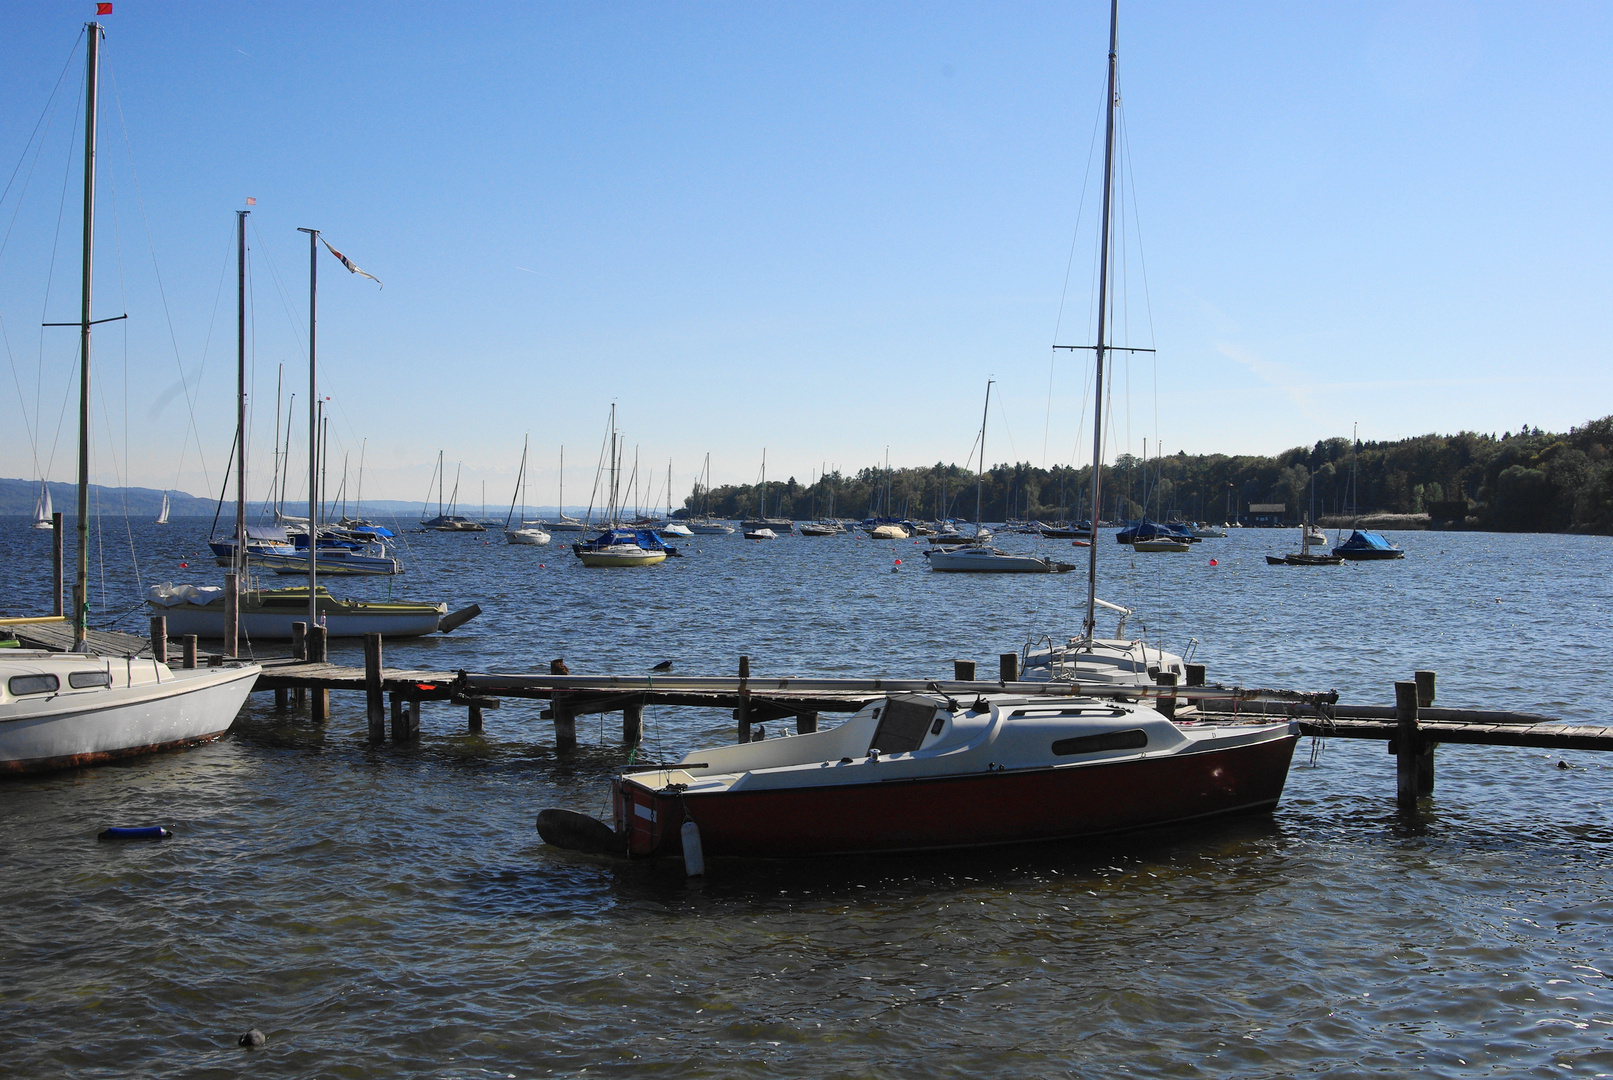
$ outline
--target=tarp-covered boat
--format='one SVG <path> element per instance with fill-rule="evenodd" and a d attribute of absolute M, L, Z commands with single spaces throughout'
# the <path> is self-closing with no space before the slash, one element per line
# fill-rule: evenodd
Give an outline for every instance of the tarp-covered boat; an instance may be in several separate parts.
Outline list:
<path fill-rule="evenodd" d="M 1404 558 L 1404 551 L 1388 541 L 1381 534 L 1353 529 L 1350 537 L 1332 549 L 1333 554 L 1352 561 L 1395 559 Z"/>

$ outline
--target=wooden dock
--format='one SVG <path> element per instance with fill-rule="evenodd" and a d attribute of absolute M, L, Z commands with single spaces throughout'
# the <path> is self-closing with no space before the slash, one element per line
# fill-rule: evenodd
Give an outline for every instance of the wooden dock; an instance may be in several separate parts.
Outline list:
<path fill-rule="evenodd" d="M 1054 698 L 1078 696 L 1149 700 L 1166 715 L 1212 722 L 1289 720 L 1313 738 L 1381 739 L 1397 760 L 1397 792 L 1404 807 L 1434 790 L 1434 750 L 1440 743 L 1592 751 L 1613 751 L 1613 725 L 1569 725 L 1556 718 L 1536 714 L 1434 707 L 1435 674 L 1426 670 L 1395 684 L 1394 707 L 1340 704 L 1336 694 L 1203 685 L 1203 667 L 1189 664 L 1188 685 L 1178 686 L 1174 675 L 1160 674 L 1158 686 L 1124 688 L 1019 680 L 1016 655 L 1001 656 L 998 680 L 975 679 L 973 662 L 956 662 L 953 679 L 829 679 L 753 675 L 747 657 L 740 657 L 737 677 L 671 675 L 571 676 L 557 660 L 546 674 L 480 673 L 384 667 L 379 635 L 365 640 L 366 665 L 362 669 L 329 663 L 323 627 L 313 632 L 293 641 L 294 657 L 258 659 L 262 669 L 254 690 L 274 692 L 277 708 L 309 700 L 315 722 L 329 719 L 331 691 L 365 694 L 370 740 L 382 743 L 388 736 L 399 743 L 419 737 L 421 702 L 441 701 L 467 709 L 466 731 L 483 730 L 483 713 L 509 699 L 548 701 L 540 716 L 553 722 L 556 750 L 575 749 L 577 716 L 614 712 L 623 713 L 622 742 L 635 746 L 643 740 L 643 709 L 648 705 L 732 710 L 738 742 L 762 737 L 762 725 L 792 719 L 797 733 L 815 732 L 821 713 L 853 713 L 891 693 L 933 693 L 964 701 L 989 692 Z M 152 637 L 91 630 L 90 647 L 104 655 L 168 657 L 161 619 L 154 619 Z M 13 620 L 10 628 L 25 645 L 60 650 L 71 648 L 72 627 L 63 620 Z M 223 663 L 225 658 L 198 652 L 194 637 L 183 639 L 184 664 Z"/>

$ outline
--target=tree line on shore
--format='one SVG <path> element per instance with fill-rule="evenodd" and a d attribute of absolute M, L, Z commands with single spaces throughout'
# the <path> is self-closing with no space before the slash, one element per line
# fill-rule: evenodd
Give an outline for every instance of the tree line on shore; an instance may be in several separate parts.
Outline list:
<path fill-rule="evenodd" d="M 1613 533 L 1613 415 L 1556 434 L 1525 425 L 1516 432 L 1419 436 L 1390 442 L 1358 442 L 1336 437 L 1270 456 L 1179 453 L 1146 461 L 1126 453 L 1104 468 L 1101 519 L 1180 518 L 1212 522 L 1251 520 L 1250 505 L 1284 504 L 1281 521 L 1294 522 L 1314 509 L 1314 516 L 1408 515 L 1435 526 L 1505 531 Z M 1078 520 L 1090 516 L 1091 466 L 1040 468 L 1024 463 L 994 465 L 980 478 L 972 470 L 939 462 L 932 466 L 898 468 L 868 467 L 850 476 L 835 470 L 805 486 L 795 478 L 767 484 L 765 508 L 760 485 L 723 485 L 707 491 L 697 484 L 679 515 L 730 518 L 765 516 L 804 520 L 820 517 L 974 518 L 979 479 L 982 520 Z"/>

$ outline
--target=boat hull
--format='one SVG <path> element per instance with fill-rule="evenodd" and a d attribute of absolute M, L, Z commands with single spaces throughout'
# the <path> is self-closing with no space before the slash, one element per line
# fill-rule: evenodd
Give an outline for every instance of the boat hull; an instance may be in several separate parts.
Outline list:
<path fill-rule="evenodd" d="M 861 784 L 699 794 L 655 792 L 626 777 L 618 785 L 617 821 L 627 829 L 629 851 L 636 856 L 681 852 L 680 828 L 685 819 L 697 823 L 703 852 L 709 856 L 780 857 L 937 850 L 1078 839 L 1274 808 L 1282 793 L 1298 734 L 1198 753 L 1062 767 L 1012 769 Z"/>
<path fill-rule="evenodd" d="M 1341 558 L 1352 561 L 1371 561 L 1399 559 L 1404 557 L 1404 551 L 1399 549 L 1391 549 L 1387 550 L 1367 548 L 1359 548 L 1355 549 L 1338 547 L 1333 549 L 1333 554 Z"/>
<path fill-rule="evenodd" d="M 10 700 L 0 705 L 0 774 L 34 772 L 79 767 L 211 741 L 227 732 L 261 672 L 259 666 L 171 671 L 149 659 L 84 657 L 82 666 L 89 669 L 110 667 L 113 679 L 121 679 L 126 685 Z M 138 669 L 137 675 L 160 672 L 160 681 L 131 680 L 125 668 Z"/>
<path fill-rule="evenodd" d="M 640 550 L 625 552 L 603 551 L 576 551 L 577 556 L 585 567 L 629 567 L 654 565 L 665 561 L 667 553 L 663 551 Z"/>

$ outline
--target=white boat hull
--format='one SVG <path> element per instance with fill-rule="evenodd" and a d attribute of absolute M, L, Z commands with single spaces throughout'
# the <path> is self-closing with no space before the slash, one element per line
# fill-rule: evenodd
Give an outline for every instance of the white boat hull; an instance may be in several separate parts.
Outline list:
<path fill-rule="evenodd" d="M 0 772 L 27 772 L 76 767 L 209 741 L 228 731 L 261 672 L 257 665 L 175 671 L 151 659 L 31 653 L 0 658 L 0 676 L 6 677 L 6 689 L 0 689 Z M 8 691 L 18 675 L 26 677 L 55 673 L 58 678 L 58 692 L 14 695 Z M 103 672 L 112 684 L 72 688 L 68 678 Z"/>
<path fill-rule="evenodd" d="M 601 550 L 586 552 L 576 552 L 584 566 L 595 567 L 622 567 L 654 565 L 665 561 L 667 556 L 665 552 L 642 549 L 635 546 L 632 550 L 617 551 Z"/>
<path fill-rule="evenodd" d="M 552 538 L 549 533 L 540 529 L 530 528 L 524 528 L 517 530 L 510 530 L 505 533 L 507 542 L 512 545 L 546 545 L 550 543 Z"/>
<path fill-rule="evenodd" d="M 933 549 L 926 552 L 932 570 L 940 572 L 1029 573 L 1049 573 L 1073 570 L 1075 566 L 1028 554 L 1010 554 L 993 548 L 977 547 L 961 547 L 950 550 Z"/>

